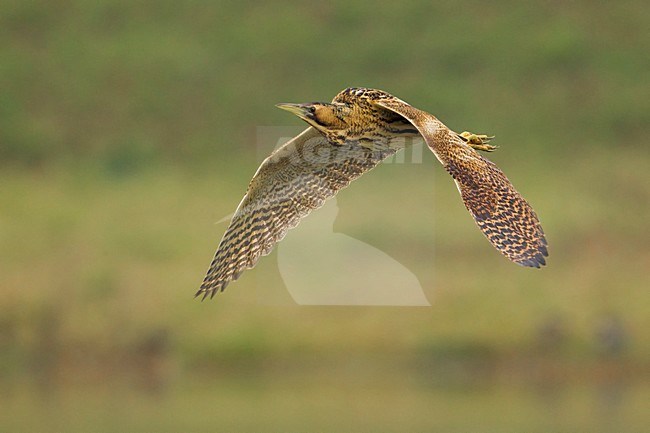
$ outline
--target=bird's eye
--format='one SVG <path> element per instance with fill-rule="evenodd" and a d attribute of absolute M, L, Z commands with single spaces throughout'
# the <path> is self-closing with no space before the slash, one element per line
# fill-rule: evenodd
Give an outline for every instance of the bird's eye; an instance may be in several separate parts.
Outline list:
<path fill-rule="evenodd" d="M 312 114 L 314 114 L 316 110 L 317 109 L 313 106 L 309 107 L 309 112 Z"/>

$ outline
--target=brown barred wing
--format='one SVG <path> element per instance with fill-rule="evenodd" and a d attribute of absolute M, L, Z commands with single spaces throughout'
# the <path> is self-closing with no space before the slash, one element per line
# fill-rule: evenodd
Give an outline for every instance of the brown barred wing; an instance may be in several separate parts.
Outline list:
<path fill-rule="evenodd" d="M 454 178 L 464 203 L 466 207 L 483 233 L 496 249 L 512 261 L 523 266 L 534 267 L 538 268 L 546 264 L 545 257 L 548 256 L 547 243 L 544 233 L 536 213 L 526 200 L 521 196 L 504 174 L 496 165 L 476 153 L 477 158 L 481 160 L 483 168 L 479 171 L 467 172 L 467 165 L 459 164 L 452 160 L 448 162 L 447 170 Z"/>
<path fill-rule="evenodd" d="M 319 133 L 311 127 L 274 152 L 262 163 L 249 185 L 247 192 L 236 211 L 221 241 L 197 295 L 205 298 L 225 289 L 230 282 L 237 279 L 244 270 L 254 267 L 261 256 L 269 254 L 275 245 L 284 238 L 288 230 L 298 225 L 301 219 L 317 208 L 343 188 L 387 157 L 394 154 L 395 150 L 370 150 L 353 143 L 337 146 L 331 144 Z"/>
<path fill-rule="evenodd" d="M 496 249 L 513 262 L 525 266 L 538 268 L 546 263 L 545 259 L 548 255 L 547 244 L 544 233 L 538 218 L 532 207 L 518 192 L 505 175 L 495 164 L 481 156 L 441 122 L 432 115 L 417 109 L 396 98 L 391 98 L 386 100 L 376 101 L 377 105 L 401 115 L 416 127 L 438 159 L 454 179 L 466 207 L 483 233 Z"/>

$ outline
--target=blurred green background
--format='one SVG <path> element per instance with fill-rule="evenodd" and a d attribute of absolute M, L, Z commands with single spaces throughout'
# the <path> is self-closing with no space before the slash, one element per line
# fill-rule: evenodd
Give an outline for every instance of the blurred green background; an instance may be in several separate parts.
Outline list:
<path fill-rule="evenodd" d="M 650 264 L 650 152 L 646 129 L 650 123 L 648 2 L 563 1 L 261 2 L 4 0 L 0 8 L 0 431 L 71 431 L 97 432 L 260 431 L 641 432 L 650 424 L 650 294 L 647 287 Z M 549 266 L 540 271 L 516 267 L 494 252 L 467 215 L 452 181 L 427 151 L 422 164 L 387 164 L 363 177 L 338 197 L 339 214 L 334 229 L 381 249 L 417 274 L 433 306 L 429 308 L 296 306 L 287 296 L 273 254 L 210 302 L 192 300 L 226 225 L 214 223 L 234 210 L 259 162 L 256 126 L 301 126 L 299 120 L 273 107 L 274 103 L 328 100 L 347 86 L 377 87 L 435 114 L 452 129 L 496 134 L 500 150 L 491 155 L 540 214 L 550 245 Z M 325 282 L 315 282 L 314 290 L 327 290 Z"/>

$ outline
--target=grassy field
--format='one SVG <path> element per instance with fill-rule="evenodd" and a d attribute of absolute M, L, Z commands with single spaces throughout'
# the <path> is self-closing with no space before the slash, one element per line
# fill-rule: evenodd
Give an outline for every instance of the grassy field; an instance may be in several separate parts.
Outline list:
<path fill-rule="evenodd" d="M 622 320 L 632 343 L 627 349 L 632 357 L 645 360 L 649 354 L 646 271 L 650 259 L 644 222 L 650 196 L 642 187 L 622 195 L 616 169 L 604 154 L 593 153 L 581 167 L 531 175 L 527 162 L 507 167 L 511 177 L 534 201 L 545 225 L 551 247 L 549 266 L 541 271 L 515 267 L 495 253 L 475 228 L 457 196 L 454 185 L 428 154 L 422 164 L 385 164 L 339 196 L 339 212 L 334 228 L 383 250 L 415 273 L 433 304 L 431 309 L 293 307 L 278 273 L 274 253 L 210 303 L 191 301 L 224 227 L 213 223 L 235 207 L 246 181 L 238 174 L 231 183 L 224 183 L 220 173 L 196 175 L 168 165 L 117 180 L 83 169 L 48 169 L 37 172 L 6 171 L 2 177 L 3 239 L 7 240 L 2 267 L 5 289 L 2 304 L 8 346 L 20 351 L 46 344 L 80 345 L 87 350 L 131 350 L 143 337 L 163 330 L 179 347 L 179 353 L 209 358 L 222 351 L 259 350 L 283 353 L 286 349 L 347 351 L 389 346 L 406 350 L 444 341 L 491 347 L 507 353 L 534 345 L 538 331 L 548 319 L 558 320 L 571 344 L 565 349 L 596 357 L 598 324 L 614 315 Z M 620 151 L 618 163 L 629 168 L 624 181 L 641 186 L 646 180 L 642 160 Z M 314 290 L 327 290 L 327 282 L 314 281 Z M 544 177 L 543 185 L 518 179 Z M 301 236 L 300 227 L 288 236 Z"/>
<path fill-rule="evenodd" d="M 575 418 L 561 417 L 556 431 L 637 431 L 644 418 L 636 410 L 650 389 L 650 294 L 648 290 L 650 189 L 650 153 L 646 130 L 650 117 L 647 76 L 650 41 L 643 31 L 650 16 L 647 2 L 437 2 L 414 1 L 396 8 L 395 2 L 298 2 L 283 6 L 267 3 L 29 1 L 0 3 L 0 366 L 0 378 L 8 391 L 1 400 L 16 410 L 0 421 L 0 429 L 35 431 L 52 411 L 62 411 L 60 422 L 87 431 L 84 419 L 65 418 L 79 399 L 77 387 L 108 380 L 166 385 L 164 408 L 174 411 L 203 400 L 220 406 L 229 392 L 235 397 L 228 430 L 257 431 L 263 423 L 298 431 L 303 424 L 341 431 L 315 414 L 295 415 L 312 396 L 325 414 L 346 409 L 323 401 L 344 397 L 332 384 L 350 380 L 349 394 L 362 400 L 357 413 L 385 413 L 371 431 L 397 431 L 399 412 L 386 410 L 395 401 L 369 399 L 367 390 L 410 392 L 396 407 L 443 410 L 446 397 L 454 401 L 446 431 L 465 431 L 475 424 L 461 422 L 463 413 L 473 408 L 506 407 L 544 381 L 558 386 L 575 405 Z M 426 149 L 420 163 L 386 163 L 340 194 L 334 230 L 379 248 L 417 275 L 432 308 L 308 307 L 295 305 L 283 285 L 275 252 L 210 303 L 192 299 L 226 225 L 214 223 L 234 210 L 273 137 L 270 126 L 300 127 L 300 121 L 273 107 L 273 103 L 328 100 L 346 86 L 378 87 L 435 114 L 452 129 L 496 134 L 500 150 L 491 156 L 540 214 L 550 245 L 549 266 L 539 271 L 517 267 L 498 255 L 474 226 L 447 174 Z M 616 424 L 593 430 L 599 386 L 613 383 L 628 390 Z M 105 431 L 145 430 L 152 422 L 151 402 L 134 395 L 144 414 L 140 420 L 127 406 L 117 410 L 121 418 L 105 424 Z M 549 431 L 548 415 L 557 411 L 541 400 L 516 407 L 519 414 L 533 413 L 529 431 Z M 41 403 L 31 425 L 22 409 L 50 391 L 52 382 L 65 407 Z M 120 387 L 99 392 L 88 404 L 90 413 L 115 404 Z M 258 424 L 244 422 L 246 405 L 260 392 L 257 403 L 266 409 Z M 509 424 L 485 423 L 486 431 L 523 431 L 524 415 Z M 205 380 L 226 384 L 222 392 L 207 396 L 200 386 L 177 384 Z M 464 397 L 448 389 L 472 390 L 486 381 L 495 385 Z M 427 419 L 414 417 L 413 430 L 423 430 Z M 293 374 L 314 378 L 303 389 Z M 314 281 L 313 290 L 328 290 L 327 281 Z M 299 227 L 287 236 L 310 239 Z M 201 430 L 205 424 L 177 422 Z"/>

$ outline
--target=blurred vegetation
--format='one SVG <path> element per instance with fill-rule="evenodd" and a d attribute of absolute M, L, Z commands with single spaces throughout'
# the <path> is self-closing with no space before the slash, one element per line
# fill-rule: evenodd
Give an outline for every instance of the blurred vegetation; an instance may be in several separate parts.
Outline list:
<path fill-rule="evenodd" d="M 648 14 L 646 2 L 541 2 L 532 4 L 503 0 L 496 4 L 477 1 L 455 2 L 410 2 L 395 9 L 393 2 L 377 1 L 371 9 L 361 2 L 296 2 L 282 6 L 269 2 L 233 2 L 5 1 L 0 19 L 2 86 L 0 124 L 3 160 L 33 165 L 87 158 L 103 159 L 108 164 L 147 165 L 160 158 L 193 167 L 197 160 L 215 161 L 251 148 L 250 129 L 256 125 L 287 123 L 286 114 L 272 108 L 277 101 L 326 100 L 351 85 L 383 88 L 419 105 L 433 110 L 450 123 L 498 129 L 499 135 L 514 134 L 528 148 L 534 144 L 559 151 L 571 144 L 571 149 L 627 143 L 633 146 L 650 117 L 647 94 L 648 40 L 643 31 Z M 538 134 L 544 130 L 545 141 L 524 136 Z"/>
<path fill-rule="evenodd" d="M 219 376 L 249 368 L 265 371 L 279 365 L 322 366 L 351 358 L 385 360 L 409 371 L 430 371 L 433 378 L 455 377 L 449 366 L 460 366 L 462 377 L 485 377 L 485 369 L 509 376 L 522 369 L 538 380 L 593 380 L 604 376 L 650 378 L 649 291 L 650 154 L 646 130 L 650 123 L 648 3 L 643 1 L 456 2 L 325 2 L 71 1 L 6 0 L 0 3 L 0 377 L 10 380 L 32 372 L 55 377 L 169 377 L 197 372 Z M 437 116 L 453 129 L 496 134 L 500 150 L 491 156 L 536 208 L 550 238 L 549 267 L 539 271 L 515 267 L 492 250 L 468 217 L 451 181 L 428 152 L 422 164 L 388 164 L 369 174 L 339 196 L 340 211 L 335 229 L 382 249 L 417 274 L 434 307 L 428 308 L 301 307 L 290 304 L 272 254 L 211 302 L 191 301 L 226 225 L 213 223 L 234 210 L 259 160 L 256 126 L 301 124 L 273 103 L 327 100 L 349 85 L 381 88 Z M 267 291 L 283 301 L 273 306 Z"/>

